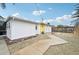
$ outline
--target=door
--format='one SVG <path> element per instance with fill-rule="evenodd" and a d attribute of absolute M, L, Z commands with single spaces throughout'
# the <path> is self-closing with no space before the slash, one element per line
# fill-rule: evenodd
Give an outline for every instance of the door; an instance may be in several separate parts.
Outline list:
<path fill-rule="evenodd" d="M 46 24 L 42 23 L 40 25 L 40 31 L 43 35 L 45 32 L 45 25 Z"/>

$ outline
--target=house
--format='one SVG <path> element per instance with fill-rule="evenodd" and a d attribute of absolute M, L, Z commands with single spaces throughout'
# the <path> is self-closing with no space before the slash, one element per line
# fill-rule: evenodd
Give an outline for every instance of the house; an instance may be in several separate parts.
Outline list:
<path fill-rule="evenodd" d="M 60 27 L 52 27 L 52 31 L 55 32 L 64 32 L 69 33 L 74 32 L 74 26 L 64 26 Z"/>
<path fill-rule="evenodd" d="M 44 33 L 51 32 L 51 28 L 52 26 L 47 24 L 34 22 L 29 20 L 22 19 L 18 17 L 11 16 L 7 18 L 6 25 L 6 35 L 10 40 L 14 40 L 27 37 L 34 36 L 38 34 Z"/>

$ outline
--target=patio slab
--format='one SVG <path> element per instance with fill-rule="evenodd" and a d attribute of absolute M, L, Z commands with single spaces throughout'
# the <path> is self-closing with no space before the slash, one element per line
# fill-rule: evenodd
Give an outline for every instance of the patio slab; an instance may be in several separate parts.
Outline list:
<path fill-rule="evenodd" d="M 15 53 L 13 54 L 22 55 L 42 55 L 42 53 L 38 50 L 32 46 L 27 46 L 29 47 L 26 47 Z"/>
<path fill-rule="evenodd" d="M 35 43 L 24 48 L 14 53 L 14 54 L 25 55 L 43 55 L 43 54 L 51 45 L 55 45 L 67 43 L 68 42 L 60 38 L 53 35 L 47 35 L 52 39 L 46 39 L 40 40 Z"/>
<path fill-rule="evenodd" d="M 55 45 L 67 43 L 69 42 L 65 40 L 58 37 L 54 35 L 50 35 L 48 36 L 52 39 L 50 41 L 51 45 Z"/>

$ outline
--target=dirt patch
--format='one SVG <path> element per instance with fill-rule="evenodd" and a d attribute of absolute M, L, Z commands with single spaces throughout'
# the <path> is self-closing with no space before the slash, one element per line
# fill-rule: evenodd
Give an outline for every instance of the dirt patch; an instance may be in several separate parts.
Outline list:
<path fill-rule="evenodd" d="M 74 34 L 72 33 L 54 33 L 54 35 L 63 39 L 67 41 L 68 41 L 68 43 L 61 45 L 50 46 L 48 50 L 43 54 L 46 55 L 79 55 L 79 38 L 74 36 Z"/>

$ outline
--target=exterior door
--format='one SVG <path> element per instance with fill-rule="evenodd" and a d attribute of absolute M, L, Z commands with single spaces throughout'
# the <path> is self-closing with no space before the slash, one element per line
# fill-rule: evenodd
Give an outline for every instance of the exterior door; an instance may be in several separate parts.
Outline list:
<path fill-rule="evenodd" d="M 42 23 L 40 25 L 40 31 L 43 35 L 45 32 L 45 25 L 46 24 Z"/>

